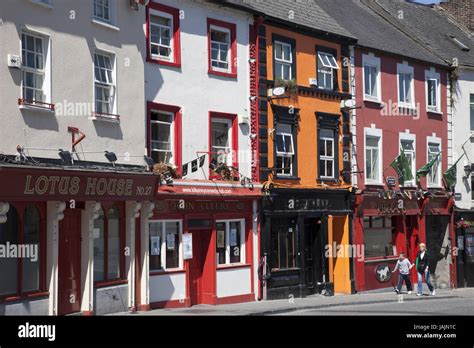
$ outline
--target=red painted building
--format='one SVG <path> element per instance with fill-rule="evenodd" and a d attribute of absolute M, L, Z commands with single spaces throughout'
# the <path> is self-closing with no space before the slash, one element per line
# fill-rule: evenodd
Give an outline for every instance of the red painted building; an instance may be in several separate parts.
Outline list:
<path fill-rule="evenodd" d="M 324 10 L 358 38 L 358 43 L 351 51 L 351 84 L 356 106 L 350 108 L 353 139 L 352 172 L 354 185 L 357 189 L 353 233 L 353 244 L 364 245 L 364 255 L 358 255 L 355 265 L 356 291 L 362 291 L 390 287 L 397 279 L 392 279 L 391 272 L 400 254 L 404 253 L 414 263 L 420 241 L 426 243 L 432 257 L 430 268 L 436 287 L 452 287 L 455 282 L 452 266 L 451 241 L 453 236 L 452 217 L 452 206 L 453 200 L 444 188 L 442 177 L 448 166 L 448 86 L 449 66 L 411 39 L 411 35 L 390 24 L 395 19 L 385 12 L 375 3 L 363 4 L 357 1 L 336 1 L 323 5 Z M 414 179 L 400 182 L 397 173 L 390 165 L 403 150 Z M 429 173 L 418 182 L 415 172 L 433 159 L 434 163 Z M 357 26 L 361 22 L 371 22 L 371 30 Z M 345 18 L 340 10 L 343 5 L 352 16 Z M 416 272 L 413 268 L 412 281 L 416 280 Z"/>

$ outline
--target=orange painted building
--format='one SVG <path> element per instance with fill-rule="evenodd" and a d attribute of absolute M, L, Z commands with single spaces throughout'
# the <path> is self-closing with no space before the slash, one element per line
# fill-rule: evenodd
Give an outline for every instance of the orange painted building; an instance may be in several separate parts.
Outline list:
<path fill-rule="evenodd" d="M 254 25 L 255 55 L 257 59 L 258 108 L 257 112 L 259 143 L 260 180 L 264 185 L 264 198 L 262 204 L 262 230 L 261 251 L 266 263 L 262 292 L 267 299 L 302 297 L 315 293 L 336 294 L 351 294 L 354 288 L 354 277 L 350 246 L 351 240 L 353 196 L 351 182 L 350 156 L 351 140 L 348 114 L 341 107 L 341 101 L 351 99 L 349 91 L 348 46 L 352 39 L 347 37 L 276 22 L 269 18 L 257 18 Z"/>

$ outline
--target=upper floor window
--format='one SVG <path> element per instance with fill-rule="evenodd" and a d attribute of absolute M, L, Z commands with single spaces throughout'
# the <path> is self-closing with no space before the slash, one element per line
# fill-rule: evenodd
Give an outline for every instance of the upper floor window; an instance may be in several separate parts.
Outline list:
<path fill-rule="evenodd" d="M 365 134 L 365 179 L 367 184 L 378 184 L 382 183 L 382 135 L 381 130 L 372 128 L 368 129 L 366 127 Z"/>
<path fill-rule="evenodd" d="M 273 35 L 273 71 L 274 79 L 289 80 L 296 80 L 296 41 L 292 39 L 287 38 L 277 35 Z"/>
<path fill-rule="evenodd" d="M 151 139 L 150 144 L 151 156 L 155 163 L 173 163 L 174 141 L 174 128 L 173 124 L 174 120 L 174 114 L 169 112 L 159 111 L 151 111 L 151 122 L 150 126 L 151 130 Z"/>
<path fill-rule="evenodd" d="M 227 119 L 218 118 L 214 117 L 211 121 L 211 161 L 217 164 L 225 164 L 232 167 L 232 124 L 231 120 Z"/>
<path fill-rule="evenodd" d="M 237 73 L 236 57 L 237 53 L 236 44 L 236 25 L 231 23 L 224 22 L 212 19 L 208 19 L 209 62 L 209 73 L 228 76 L 235 77 Z"/>
<path fill-rule="evenodd" d="M 437 187 L 441 185 L 441 161 L 440 156 L 441 146 L 439 142 L 431 140 L 429 140 L 428 143 L 427 159 L 429 164 L 432 160 L 436 160 L 431 167 L 429 172 L 427 176 L 428 176 L 428 186 L 435 186 Z"/>
<path fill-rule="evenodd" d="M 470 131 L 473 132 L 474 132 L 474 94 L 470 94 Z"/>
<path fill-rule="evenodd" d="M 294 170 L 295 154 L 294 138 L 293 137 L 292 126 L 288 124 L 283 124 L 281 123 L 277 125 L 275 134 L 276 152 L 276 163 L 275 167 L 277 175 L 282 176 L 293 176 L 295 172 Z"/>
<path fill-rule="evenodd" d="M 364 99 L 371 101 L 381 101 L 381 93 L 380 70 L 380 58 L 375 57 L 370 55 L 363 55 L 364 93 Z"/>
<path fill-rule="evenodd" d="M 440 74 L 430 70 L 425 72 L 426 87 L 426 91 L 427 111 L 430 112 L 440 112 Z"/>
<path fill-rule="evenodd" d="M 163 220 L 161 221 L 149 221 L 149 234 L 150 238 L 149 245 L 149 267 L 150 271 L 154 271 L 172 269 L 181 269 L 183 266 L 183 259 L 181 250 L 182 232 L 182 220 Z"/>
<path fill-rule="evenodd" d="M 113 55 L 104 53 L 94 53 L 94 74 L 95 78 L 94 82 L 95 104 L 95 112 L 98 114 L 112 114 L 116 113 L 116 101 L 115 94 L 116 96 L 115 73 L 115 58 Z"/>
<path fill-rule="evenodd" d="M 178 9 L 153 2 L 151 2 L 147 7 L 147 61 L 175 67 L 180 67 L 181 62 L 180 47 L 180 18 Z"/>
<path fill-rule="evenodd" d="M 398 96 L 399 106 L 404 107 L 413 107 L 415 103 L 414 102 L 414 68 L 406 64 L 397 64 L 398 84 Z"/>
<path fill-rule="evenodd" d="M 336 73 L 339 68 L 335 56 L 336 51 L 328 49 L 323 51 L 318 48 L 317 59 L 317 80 L 318 88 L 330 90 L 336 89 L 336 85 L 337 77 Z"/>
<path fill-rule="evenodd" d="M 94 0 L 94 18 L 103 21 L 107 22 L 111 22 L 111 0 Z"/>
<path fill-rule="evenodd" d="M 333 179 L 335 176 L 335 160 L 336 162 L 335 153 L 335 134 L 334 130 L 328 129 L 320 129 L 319 135 L 319 173 L 320 178 L 325 179 Z"/>
<path fill-rule="evenodd" d="M 402 137 L 400 141 L 400 151 L 401 153 L 402 149 L 406 159 L 413 177 L 413 178 L 415 178 L 416 159 L 415 158 L 415 141 L 414 136 L 412 137 L 408 137 L 404 135 L 406 134 L 402 134 Z M 402 185 L 414 185 L 415 183 L 414 179 L 409 181 L 405 181 L 404 183 L 399 183 Z"/>

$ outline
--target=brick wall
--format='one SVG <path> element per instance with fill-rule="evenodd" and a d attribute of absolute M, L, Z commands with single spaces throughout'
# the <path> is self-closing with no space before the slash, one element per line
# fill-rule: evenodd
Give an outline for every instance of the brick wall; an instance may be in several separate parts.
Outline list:
<path fill-rule="evenodd" d="M 470 31 L 474 31 L 474 0 L 451 0 L 445 1 L 440 3 L 440 6 L 444 9 L 451 15 L 457 19 L 460 23 L 467 27 Z"/>

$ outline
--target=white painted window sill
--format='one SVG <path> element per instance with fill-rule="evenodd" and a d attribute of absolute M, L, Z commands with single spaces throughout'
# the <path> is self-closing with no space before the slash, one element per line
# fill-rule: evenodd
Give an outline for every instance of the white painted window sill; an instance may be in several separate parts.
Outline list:
<path fill-rule="evenodd" d="M 25 110 L 38 112 L 48 114 L 54 115 L 55 113 L 55 111 L 48 108 L 37 106 L 32 105 L 28 105 L 22 104 L 24 105 L 19 105 L 19 109 L 21 110 Z"/>
<path fill-rule="evenodd" d="M 384 105 L 383 104 L 383 102 L 381 100 L 369 97 L 370 96 L 364 96 L 363 102 L 368 102 L 376 104 L 380 106 Z"/>
<path fill-rule="evenodd" d="M 93 20 L 92 18 L 92 23 L 93 23 L 100 26 L 113 30 L 118 31 L 120 31 L 120 28 L 112 24 L 104 22 L 100 20 L 94 18 Z"/>
<path fill-rule="evenodd" d="M 88 118 L 94 121 L 102 122 L 106 122 L 111 123 L 118 124 L 120 123 L 120 119 L 118 118 L 108 117 L 97 115 L 93 115 Z"/>
<path fill-rule="evenodd" d="M 51 9 L 54 7 L 51 4 L 45 3 L 39 0 L 30 0 L 30 2 L 34 4 L 42 7 L 47 9 Z"/>

